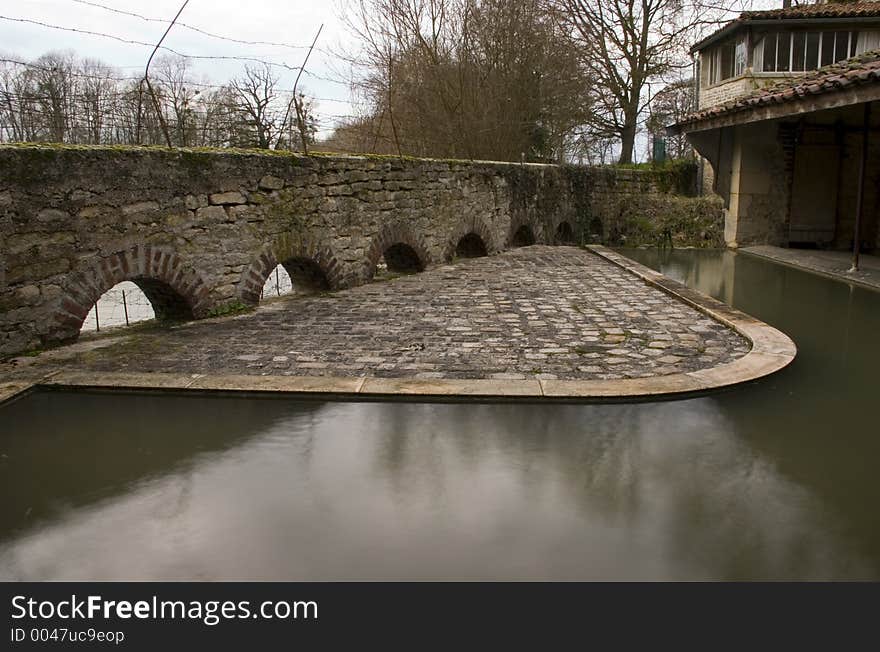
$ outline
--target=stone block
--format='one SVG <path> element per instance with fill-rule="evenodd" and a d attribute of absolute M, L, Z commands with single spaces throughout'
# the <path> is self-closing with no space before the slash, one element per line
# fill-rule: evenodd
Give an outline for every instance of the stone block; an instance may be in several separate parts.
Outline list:
<path fill-rule="evenodd" d="M 284 186 L 284 180 L 278 177 L 271 175 L 264 175 L 259 182 L 259 188 L 267 190 L 281 190 Z"/>
<path fill-rule="evenodd" d="M 42 223 L 46 224 L 57 223 L 62 223 L 70 220 L 70 216 L 67 212 L 55 209 L 42 209 L 37 215 L 37 220 Z"/>
<path fill-rule="evenodd" d="M 122 213 L 127 216 L 138 213 L 158 211 L 159 207 L 158 203 L 154 201 L 142 201 L 122 206 Z"/>
<path fill-rule="evenodd" d="M 227 192 L 217 193 L 210 195 L 210 203 L 214 205 L 230 205 L 245 204 L 247 201 L 245 197 L 239 191 L 231 191 Z"/>
<path fill-rule="evenodd" d="M 210 223 L 225 222 L 228 218 L 226 211 L 220 206 L 208 206 L 196 210 L 196 220 L 199 222 L 208 222 Z"/>

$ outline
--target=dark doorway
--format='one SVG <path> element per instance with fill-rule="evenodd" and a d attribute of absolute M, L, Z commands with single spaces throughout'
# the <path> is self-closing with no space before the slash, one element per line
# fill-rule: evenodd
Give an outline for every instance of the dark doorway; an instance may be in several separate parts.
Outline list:
<path fill-rule="evenodd" d="M 511 246 L 516 247 L 530 246 L 535 244 L 535 236 L 530 226 L 526 225 L 522 225 L 515 232 L 511 241 Z"/>
<path fill-rule="evenodd" d="M 488 253 L 486 246 L 482 238 L 475 233 L 471 232 L 460 239 L 456 247 L 455 256 L 462 258 L 473 258 L 486 256 Z"/>

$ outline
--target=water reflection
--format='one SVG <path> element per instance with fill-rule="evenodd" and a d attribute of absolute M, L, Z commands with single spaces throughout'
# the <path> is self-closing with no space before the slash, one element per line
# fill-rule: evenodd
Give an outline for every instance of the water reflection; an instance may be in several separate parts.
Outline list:
<path fill-rule="evenodd" d="M 757 579 L 880 578 L 880 525 L 876 508 L 880 494 L 874 468 L 880 449 L 872 415 L 877 396 L 871 373 L 880 361 L 875 339 L 880 329 L 879 296 L 744 256 L 715 252 L 677 252 L 662 261 L 652 251 L 631 254 L 786 330 L 799 343 L 798 361 L 781 373 L 743 388 L 687 401 L 614 405 L 421 404 L 326 403 L 224 398 L 46 393 L 25 398 L 0 412 L 0 470 L 4 484 L 0 529 L 0 579 Z"/>

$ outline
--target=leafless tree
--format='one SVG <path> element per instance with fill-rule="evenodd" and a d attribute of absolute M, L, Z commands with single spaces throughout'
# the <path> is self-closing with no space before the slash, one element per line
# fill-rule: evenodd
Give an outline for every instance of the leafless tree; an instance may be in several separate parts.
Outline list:
<path fill-rule="evenodd" d="M 673 136 L 666 136 L 666 127 L 681 120 L 695 109 L 693 83 L 693 79 L 687 78 L 670 84 L 654 95 L 650 108 L 650 114 L 646 122 L 646 126 L 648 133 L 655 137 L 661 137 L 665 139 L 667 156 L 674 159 L 681 159 L 689 157 L 693 151 L 686 139 L 683 135 Z"/>
<path fill-rule="evenodd" d="M 619 163 L 630 163 L 637 132 L 645 111 L 651 100 L 650 85 L 661 86 L 663 81 L 677 76 L 690 65 L 687 51 L 698 35 L 716 27 L 740 7 L 737 2 L 724 2 L 720 0 L 548 0 L 558 23 L 566 36 L 578 51 L 582 64 L 593 83 L 592 108 L 588 122 L 591 134 L 598 138 L 616 138 L 620 144 Z"/>
<path fill-rule="evenodd" d="M 266 149 L 273 143 L 278 132 L 283 127 L 281 123 L 284 111 L 277 89 L 278 78 L 268 65 L 256 66 L 247 65 L 244 74 L 231 82 L 231 87 L 234 91 L 236 108 L 243 117 L 242 124 L 247 128 L 243 136 L 246 142 L 240 144 Z"/>
<path fill-rule="evenodd" d="M 358 0 L 346 16 L 351 30 L 361 45 L 361 50 L 348 58 L 358 73 L 353 85 L 364 100 L 365 114 L 344 127 L 346 142 L 374 143 L 370 149 L 414 155 L 513 160 L 562 160 L 565 144 L 584 117 L 587 95 L 578 60 L 545 10 L 542 0 Z M 370 130 L 353 138 L 353 130 Z"/>

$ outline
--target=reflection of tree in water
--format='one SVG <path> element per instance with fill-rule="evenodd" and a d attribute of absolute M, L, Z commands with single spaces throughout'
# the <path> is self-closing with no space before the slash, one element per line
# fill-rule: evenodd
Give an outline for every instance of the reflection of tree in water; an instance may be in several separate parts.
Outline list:
<path fill-rule="evenodd" d="M 442 510 L 453 481 L 496 471 L 513 480 L 524 497 L 556 492 L 569 502 L 558 509 L 571 509 L 587 522 L 625 530 L 633 537 L 642 537 L 667 564 L 686 571 L 686 577 L 731 579 L 758 578 L 865 577 L 871 573 L 844 539 L 840 527 L 811 489 L 794 484 L 776 471 L 777 459 L 764 457 L 737 437 L 734 425 L 720 412 L 714 398 L 671 403 L 579 406 L 491 405 L 438 405 L 376 406 L 380 438 L 374 464 L 375 473 L 393 485 L 399 504 L 411 504 L 414 495 L 429 496 L 434 509 Z"/>

